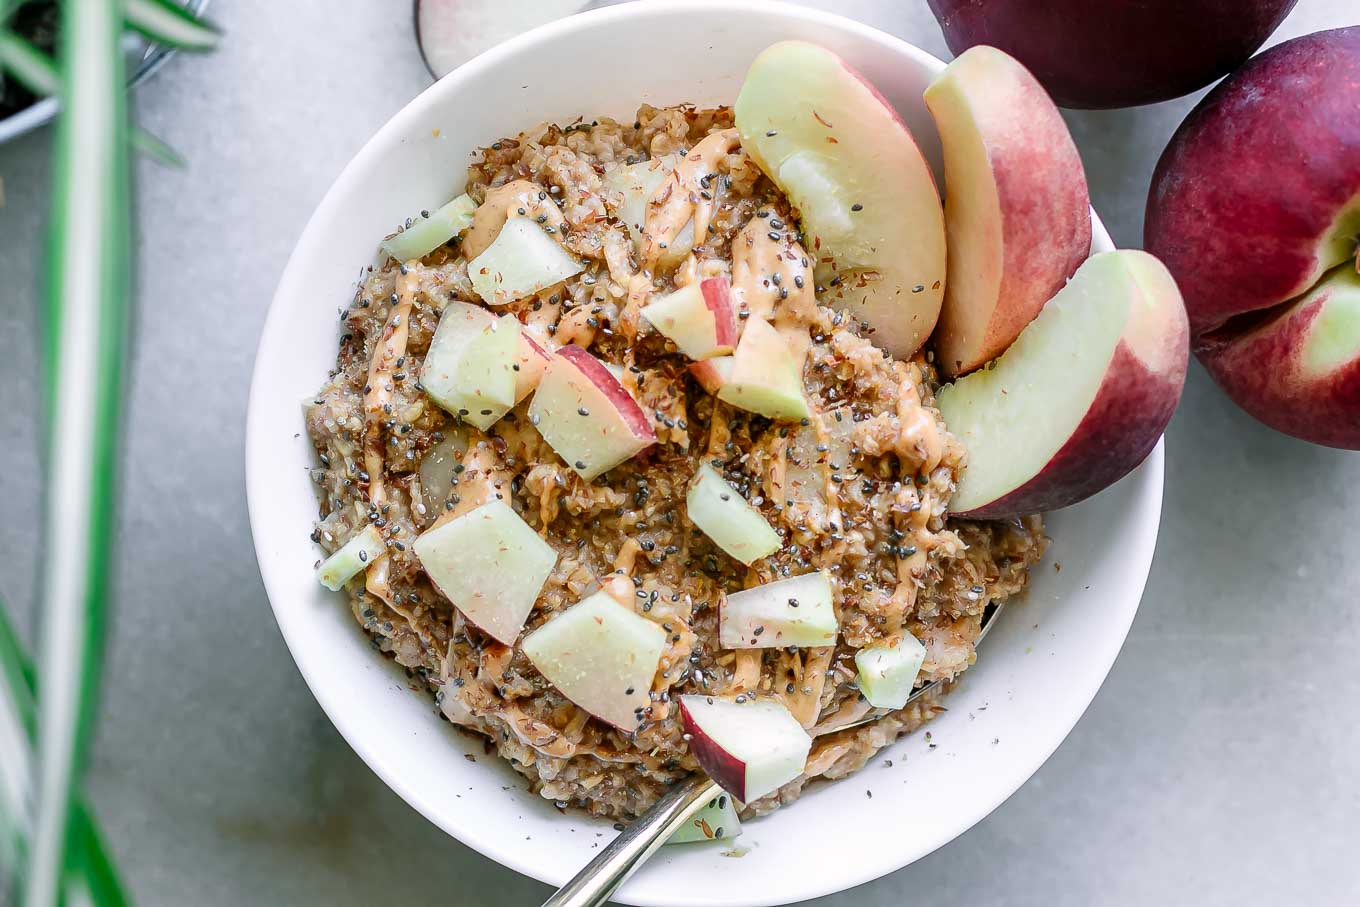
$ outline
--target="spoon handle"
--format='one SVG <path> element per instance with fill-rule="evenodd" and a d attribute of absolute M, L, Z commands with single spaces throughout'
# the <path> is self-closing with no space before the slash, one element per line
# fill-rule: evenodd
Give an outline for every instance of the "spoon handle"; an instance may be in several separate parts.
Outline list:
<path fill-rule="evenodd" d="M 706 777 L 696 774 L 672 788 L 645 813 L 627 827 L 595 858 L 555 894 L 542 903 L 542 907 L 601 907 L 625 880 L 681 827 L 690 818 L 721 792 L 721 788 Z"/>
<path fill-rule="evenodd" d="M 671 789 L 646 812 L 622 831 L 604 850 L 554 895 L 540 907 L 602 907 L 611 895 L 677 830 L 709 801 L 721 793 L 721 788 L 706 777 L 695 774 Z M 980 642 L 996 623 L 1003 606 L 1003 602 L 990 605 L 984 615 L 975 644 Z M 836 729 L 841 730 L 873 722 L 886 714 L 886 710 L 873 709 L 866 716 Z M 913 701 L 941 684 L 936 679 L 915 690 L 907 701 Z"/>

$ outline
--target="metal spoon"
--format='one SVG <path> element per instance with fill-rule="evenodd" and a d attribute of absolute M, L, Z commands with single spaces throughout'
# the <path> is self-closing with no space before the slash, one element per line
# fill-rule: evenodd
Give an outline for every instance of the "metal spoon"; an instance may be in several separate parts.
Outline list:
<path fill-rule="evenodd" d="M 696 813 L 723 791 L 718 785 L 703 775 L 695 774 L 676 785 L 626 828 L 573 878 L 543 903 L 541 907 L 602 907 L 613 893 L 663 844 Z M 988 606 L 975 645 L 990 631 L 1005 602 Z M 873 710 L 864 717 L 839 729 L 844 730 L 872 722 L 886 714 L 890 710 Z M 941 684 L 937 679 L 912 692 L 908 704 Z"/>

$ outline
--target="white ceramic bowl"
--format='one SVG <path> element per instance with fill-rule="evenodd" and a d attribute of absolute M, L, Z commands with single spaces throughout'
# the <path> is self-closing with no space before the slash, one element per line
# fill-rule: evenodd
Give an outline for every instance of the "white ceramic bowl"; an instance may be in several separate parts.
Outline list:
<path fill-rule="evenodd" d="M 259 565 L 278 622 L 306 681 L 338 729 L 376 773 L 429 820 L 468 845 L 522 873 L 559 885 L 589 860 L 610 823 L 562 813 L 528 792 L 517 774 L 437 717 L 429 697 L 411 693 L 400 670 L 373 652 L 338 595 L 326 592 L 312 575 L 318 549 L 307 539 L 318 509 L 304 469 L 314 461 L 299 404 L 322 384 L 338 348 L 336 310 L 350 299 L 359 267 L 374 260 L 376 244 L 394 222 L 460 193 L 472 149 L 542 121 L 609 115 L 629 119 L 638 103 L 731 103 L 755 53 L 777 40 L 799 38 L 819 42 L 850 60 L 897 107 L 938 170 L 938 141 L 920 93 L 942 62 L 895 38 L 843 18 L 775 3 L 712 2 L 674 3 L 655 1 L 602 9 L 538 28 L 469 62 L 416 98 L 378 132 L 341 174 L 309 222 L 283 274 L 258 351 L 248 414 L 247 465 L 249 507 Z M 1146 463 L 1118 485 L 1049 519 L 1054 544 L 1026 599 L 1011 607 L 931 729 L 937 749 L 929 751 L 921 733 L 900 742 L 867 769 L 844 783 L 815 785 L 793 806 L 744 827 L 741 859 L 723 858 L 721 846 L 667 847 L 621 890 L 618 900 L 634 905 L 726 907 L 783 904 L 842 890 L 904 866 L 954 838 L 987 815 L 1033 774 L 1073 727 L 1106 676 L 1133 619 L 1149 569 L 1159 522 L 1163 457 L 1160 445 Z M 1111 249 L 1109 237 L 1096 221 L 1095 248 Z M 596 65 L 568 63 L 575 49 Z"/>

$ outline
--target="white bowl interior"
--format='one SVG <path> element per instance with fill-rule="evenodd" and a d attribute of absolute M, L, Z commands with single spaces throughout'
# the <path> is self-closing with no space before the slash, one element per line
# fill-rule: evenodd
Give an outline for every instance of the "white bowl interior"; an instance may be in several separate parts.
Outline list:
<path fill-rule="evenodd" d="M 278 288 L 259 349 L 248 415 L 248 497 L 259 564 L 279 625 L 308 684 L 340 731 L 373 770 L 431 821 L 479 851 L 523 873 L 560 885 L 586 863 L 612 831 L 609 823 L 561 812 L 529 792 L 520 776 L 437 716 L 429 697 L 412 693 L 402 671 L 373 652 L 338 595 L 327 593 L 312 576 L 318 549 L 307 539 L 318 508 L 304 469 L 314 462 L 299 404 L 321 385 L 337 353 L 336 310 L 349 300 L 360 267 L 374 260 L 376 242 L 411 212 L 436 206 L 461 191 L 469 155 L 476 147 L 543 121 L 607 115 L 629 119 L 639 103 L 732 103 L 750 59 L 771 42 L 795 37 L 819 42 L 847 58 L 898 108 L 938 172 L 938 140 L 920 95 L 941 62 L 890 36 L 842 18 L 785 5 L 727 2 L 677 4 L 659 2 L 618 6 L 555 23 L 497 47 L 427 90 L 390 121 L 347 167 L 305 229 Z M 919 734 L 898 743 L 862 773 L 842 783 L 814 785 L 797 805 L 745 826 L 740 860 L 720 857 L 723 846 L 667 847 L 621 890 L 618 901 L 641 905 L 778 905 L 841 890 L 899 868 L 939 847 L 984 817 L 1030 776 L 1064 738 L 1091 700 L 1118 652 L 1136 610 L 1150 564 L 1160 511 L 1162 455 L 1160 446 L 1146 463 L 1118 485 L 1083 504 L 1049 517 L 1054 544 L 1027 597 L 1009 610 L 931 729 L 935 749 Z M 568 47 L 602 62 L 569 65 Z M 1096 249 L 1113 247 L 1097 220 Z"/>

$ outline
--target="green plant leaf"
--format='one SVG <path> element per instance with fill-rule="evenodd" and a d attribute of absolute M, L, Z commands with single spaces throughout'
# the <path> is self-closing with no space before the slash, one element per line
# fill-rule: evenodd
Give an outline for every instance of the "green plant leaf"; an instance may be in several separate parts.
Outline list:
<path fill-rule="evenodd" d="M 60 74 L 54 62 L 37 48 L 12 33 L 0 31 L 0 68 L 9 71 L 18 81 L 35 94 L 46 96 L 59 94 L 61 85 Z M 169 145 L 154 135 L 134 125 L 131 129 L 131 139 L 134 146 L 162 165 L 178 169 L 185 167 L 184 159 Z"/>
<path fill-rule="evenodd" d="M 40 50 L 27 41 L 8 31 L 0 31 L 0 67 L 7 71 L 28 90 L 40 96 L 51 96 L 59 93 L 61 86 L 60 74 L 54 62 Z"/>
<path fill-rule="evenodd" d="M 24 735 L 31 739 L 36 732 L 34 702 L 35 679 L 33 669 L 16 632 L 10 622 L 4 606 L 0 601 L 0 689 L 20 719 Z"/>
<path fill-rule="evenodd" d="M 220 34 L 215 27 L 201 20 L 172 0 L 124 0 L 127 24 L 151 40 L 163 44 L 185 50 L 207 50 L 215 47 L 220 39 Z"/>
<path fill-rule="evenodd" d="M 41 619 L 39 663 L 46 666 L 38 692 L 37 799 L 24 897 L 27 907 L 58 905 L 69 866 L 68 853 L 80 860 L 80 825 L 76 794 L 91 736 L 102 657 L 113 519 L 129 300 L 129 210 L 127 121 L 124 60 L 120 47 L 122 4 L 117 0 L 62 0 L 59 36 L 62 67 L 61 113 L 56 128 L 53 207 L 45 298 L 46 486 L 39 602 Z"/>
<path fill-rule="evenodd" d="M 185 167 L 185 161 L 172 147 L 150 132 L 138 127 L 131 127 L 131 141 L 133 146 L 163 166 L 175 169 L 181 169 Z"/>
<path fill-rule="evenodd" d="M 31 816 L 25 793 L 31 789 L 35 727 L 35 683 L 32 665 L 8 617 L 4 604 L 0 601 L 0 875 L 15 878 L 23 868 L 21 862 L 27 853 L 27 842 Z M 93 818 L 86 807 L 77 800 L 73 810 L 72 831 L 76 845 L 69 850 L 63 889 L 68 892 L 67 905 L 75 903 L 68 894 L 75 883 L 89 894 L 91 902 L 102 907 L 124 907 L 128 902 Z"/>
<path fill-rule="evenodd" d="M 12 877 L 20 871 L 26 855 L 31 806 L 28 800 L 33 784 L 32 745 L 36 729 L 36 713 L 33 696 L 34 685 L 32 669 L 20 642 L 9 621 L 4 605 L 0 602 L 0 877 Z M 0 889 L 0 903 L 5 893 Z"/>
<path fill-rule="evenodd" d="M 71 833 L 72 846 L 67 856 L 66 872 L 63 883 L 63 902 L 69 907 L 85 902 L 96 907 L 126 907 L 130 904 L 89 810 L 78 800 L 73 806 Z M 83 890 L 85 896 L 82 900 L 76 893 Z"/>

